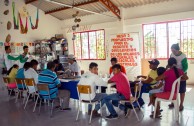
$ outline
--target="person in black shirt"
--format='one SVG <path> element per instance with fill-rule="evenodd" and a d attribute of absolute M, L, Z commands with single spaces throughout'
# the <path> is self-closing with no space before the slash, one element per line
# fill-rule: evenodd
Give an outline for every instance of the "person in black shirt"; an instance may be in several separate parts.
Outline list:
<path fill-rule="evenodd" d="M 55 59 L 57 60 L 52 61 L 54 62 L 56 66 L 54 71 L 58 74 L 60 74 L 62 70 L 63 71 L 64 71 L 64 67 L 63 66 L 59 61 L 60 60 Z"/>

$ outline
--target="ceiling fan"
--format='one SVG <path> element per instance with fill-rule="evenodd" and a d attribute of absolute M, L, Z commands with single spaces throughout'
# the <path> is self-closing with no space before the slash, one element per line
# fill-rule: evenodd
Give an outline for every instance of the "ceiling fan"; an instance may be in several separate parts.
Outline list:
<path fill-rule="evenodd" d="M 73 5 L 66 4 L 52 0 L 45 0 L 45 1 L 56 4 L 66 7 L 67 7 L 78 10 L 90 13 L 95 14 L 106 16 L 114 18 L 118 18 L 117 17 L 105 14 L 97 12 L 92 11 L 85 9 L 84 9 L 77 7 L 73 6 L 74 4 L 74 0 L 73 1 Z"/>

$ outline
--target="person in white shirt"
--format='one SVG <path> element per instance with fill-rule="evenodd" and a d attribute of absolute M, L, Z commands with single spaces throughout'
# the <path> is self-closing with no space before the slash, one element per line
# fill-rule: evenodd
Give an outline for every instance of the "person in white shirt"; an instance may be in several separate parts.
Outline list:
<path fill-rule="evenodd" d="M 31 78 L 33 78 L 35 82 L 36 85 L 38 82 L 38 73 L 36 72 L 38 64 L 38 61 L 37 60 L 33 60 L 29 63 L 31 64 L 31 68 L 25 69 L 24 74 L 25 78 L 33 79 Z M 29 92 L 32 93 L 36 91 L 37 91 L 36 86 L 28 86 Z"/>
<path fill-rule="evenodd" d="M 103 81 L 103 79 L 98 76 L 98 64 L 97 64 L 93 62 L 91 64 L 90 62 L 89 68 L 89 72 L 87 72 L 81 76 L 81 78 L 78 84 L 79 85 L 87 85 L 91 86 L 91 100 L 94 101 L 98 101 L 100 102 L 103 98 L 107 96 L 107 94 L 103 93 L 96 93 L 96 86 L 103 86 L 107 85 L 107 82 Z M 100 108 L 100 104 L 98 104 L 94 107 L 96 108 L 92 111 L 92 107 L 90 104 L 88 107 L 88 115 L 92 114 L 90 113 L 92 112 L 94 116 L 100 116 L 100 113 L 99 115 L 98 111 Z M 89 95 L 85 94 L 81 94 L 80 97 L 82 100 L 86 100 L 86 101 L 90 100 L 90 99 Z"/>
<path fill-rule="evenodd" d="M 70 65 L 69 64 L 69 68 L 71 71 L 73 76 L 80 77 L 81 76 L 81 72 L 80 67 L 76 61 L 74 55 L 70 54 L 68 57 L 68 61 Z"/>
<path fill-rule="evenodd" d="M 31 61 L 30 56 L 28 53 L 29 49 L 29 47 L 25 45 L 24 47 L 23 45 L 23 51 L 24 51 L 22 55 L 21 53 L 22 60 L 20 60 L 19 64 L 19 68 L 23 68 L 25 62 L 30 62 Z"/>
<path fill-rule="evenodd" d="M 10 55 L 11 51 L 11 50 L 10 46 L 5 46 L 5 54 L 3 56 L 4 61 L 4 65 L 7 71 L 14 65 L 14 61 L 20 60 L 21 56 L 15 57 L 14 57 Z"/>

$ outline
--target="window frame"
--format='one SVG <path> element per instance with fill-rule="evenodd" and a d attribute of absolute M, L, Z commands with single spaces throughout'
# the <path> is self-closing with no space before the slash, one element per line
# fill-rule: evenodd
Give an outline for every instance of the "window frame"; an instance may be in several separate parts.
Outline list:
<path fill-rule="evenodd" d="M 105 38 L 105 29 L 100 29 L 96 30 L 90 30 L 78 32 L 74 32 L 73 35 L 79 33 L 81 37 L 81 33 L 87 33 L 88 35 L 88 49 L 89 59 L 83 58 L 82 57 L 82 42 L 81 45 L 81 59 L 75 59 L 79 61 L 80 60 L 106 60 L 106 46 L 105 41 L 106 43 Z M 95 58 L 90 59 L 90 49 L 89 44 L 90 46 L 89 37 L 89 32 L 95 32 L 95 35 L 97 31 L 103 31 L 104 33 L 104 58 L 102 59 L 93 59 Z M 73 42 L 74 56 L 75 54 L 75 39 Z M 96 55 L 97 53 L 97 36 L 96 38 Z"/>
<path fill-rule="evenodd" d="M 183 21 L 194 20 L 194 18 L 188 18 L 186 19 L 174 20 L 168 21 L 154 22 L 150 23 L 146 23 L 142 24 L 142 33 L 143 47 L 143 58 L 146 59 L 150 60 L 154 58 L 146 58 L 145 57 L 145 48 L 144 43 L 145 45 L 144 34 L 144 27 L 145 25 L 149 25 L 154 24 L 154 25 L 158 24 L 162 24 L 166 23 L 166 27 L 167 27 L 166 31 L 167 37 L 167 58 L 157 58 L 159 60 L 166 60 L 170 58 L 169 54 L 171 53 L 169 49 L 169 32 L 168 25 L 169 23 L 180 22 L 180 41 L 179 46 L 180 44 L 180 50 L 182 45 L 181 40 L 181 21 Z M 186 58 L 189 60 L 194 60 L 194 58 Z M 154 55 L 156 56 L 156 52 L 157 53 L 155 50 Z M 155 46 L 156 44 L 156 39 L 155 41 Z M 156 29 L 155 27 L 155 31 L 156 33 Z M 153 57 L 155 58 L 157 57 L 155 57 Z M 182 50 L 181 51 L 182 53 Z"/>

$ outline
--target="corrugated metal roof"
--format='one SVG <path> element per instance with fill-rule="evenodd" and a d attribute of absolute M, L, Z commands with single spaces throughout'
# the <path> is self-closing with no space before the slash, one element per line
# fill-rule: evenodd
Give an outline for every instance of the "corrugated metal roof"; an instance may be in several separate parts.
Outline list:
<path fill-rule="evenodd" d="M 139 6 L 149 4 L 157 3 L 167 1 L 173 1 L 171 0 L 110 0 L 118 7 L 123 7 L 125 8 Z M 46 12 L 58 9 L 65 7 L 64 6 L 53 3 L 46 1 L 42 0 L 38 0 L 31 3 L 31 4 L 39 8 L 45 12 Z M 95 2 L 93 3 L 92 3 L 80 6 L 78 7 L 80 8 L 95 12 L 100 13 L 101 13 L 109 11 L 103 4 L 99 2 Z M 66 9 L 49 14 L 61 20 L 69 19 L 73 17 L 71 16 L 76 13 L 77 10 L 76 9 L 68 8 L 70 9 Z M 94 0 L 60 0 L 54 0 L 57 2 L 63 3 L 68 5 L 79 4 L 92 1 Z M 91 14 L 91 13 L 84 11 L 79 11 L 79 15 L 77 16 L 83 16 Z M 25 1 L 29 1 L 31 0 L 27 0 Z"/>
<path fill-rule="evenodd" d="M 156 3 L 168 1 L 173 1 L 171 0 L 111 0 L 116 6 L 120 7 L 124 7 L 125 8 L 139 6 L 143 5 Z"/>
<path fill-rule="evenodd" d="M 51 9 L 62 7 L 60 5 L 54 4 L 53 3 L 42 0 L 40 0 L 38 1 L 32 2 L 31 4 L 37 7 L 45 12 L 50 10 Z"/>

